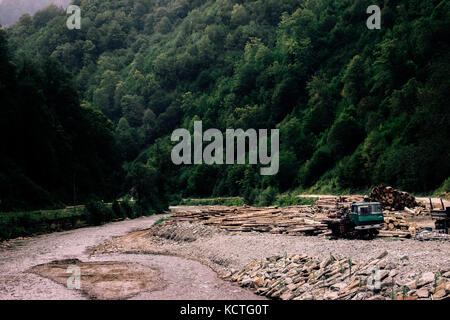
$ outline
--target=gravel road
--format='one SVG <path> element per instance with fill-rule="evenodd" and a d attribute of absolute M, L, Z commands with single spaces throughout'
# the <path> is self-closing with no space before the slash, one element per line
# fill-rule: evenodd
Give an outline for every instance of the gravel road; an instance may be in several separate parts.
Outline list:
<path fill-rule="evenodd" d="M 117 253 L 91 257 L 85 252 L 88 248 L 139 229 L 150 228 L 161 216 L 153 216 L 138 219 L 112 223 L 103 226 L 85 228 L 35 237 L 21 241 L 14 241 L 10 248 L 0 248 L 0 300 L 11 299 L 25 300 L 32 299 L 49 299 L 54 300 L 89 299 L 86 295 L 76 290 L 69 290 L 64 286 L 50 280 L 28 272 L 31 267 L 57 260 L 70 259 L 78 259 L 85 262 L 100 261 L 122 261 L 139 263 L 159 271 L 167 286 L 162 291 L 142 292 L 132 299 L 173 299 L 202 300 L 212 299 L 225 300 L 232 300 L 262 299 L 248 290 L 233 285 L 218 278 L 215 272 L 201 263 L 188 259 L 172 256 L 141 254 L 125 254 Z"/>

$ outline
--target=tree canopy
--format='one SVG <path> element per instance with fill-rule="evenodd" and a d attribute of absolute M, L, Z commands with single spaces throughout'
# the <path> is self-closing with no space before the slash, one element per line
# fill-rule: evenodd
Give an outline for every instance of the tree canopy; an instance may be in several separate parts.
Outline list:
<path fill-rule="evenodd" d="M 450 3 L 444 0 L 377 1 L 382 10 L 382 26 L 379 31 L 366 28 L 367 8 L 374 1 L 358 0 L 192 0 L 119 0 L 73 0 L 82 8 L 82 30 L 68 30 L 65 26 L 65 12 L 54 13 L 50 7 L 31 18 L 22 18 L 7 31 L 13 61 L 40 61 L 49 56 L 73 74 L 75 87 L 83 105 L 79 112 L 99 121 L 102 113 L 112 121 L 101 132 L 115 132 L 127 177 L 125 187 L 135 189 L 145 203 L 155 203 L 155 194 L 165 195 L 197 196 L 240 195 L 251 199 L 250 194 L 298 189 L 323 190 L 361 190 L 382 182 L 410 191 L 427 192 L 438 188 L 450 175 L 450 126 L 448 105 L 450 54 L 447 32 L 450 26 Z M 223 130 L 227 128 L 280 128 L 280 173 L 274 177 L 261 177 L 256 166 L 173 166 L 170 161 L 171 142 L 168 135 L 178 127 L 191 128 L 194 119 L 201 119 L 205 127 Z M 22 85 L 44 86 L 48 77 L 45 65 L 37 80 L 36 71 L 27 63 L 11 73 Z M 57 101 L 37 94 L 28 98 L 46 105 Z M 47 152 L 33 160 L 37 163 L 48 162 L 54 153 Z M 48 150 L 44 142 L 58 137 L 51 135 L 33 149 Z M 42 115 L 43 127 L 50 117 Z M 143 182 L 145 176 L 155 185 Z M 45 109 L 37 113 L 53 112 Z"/>

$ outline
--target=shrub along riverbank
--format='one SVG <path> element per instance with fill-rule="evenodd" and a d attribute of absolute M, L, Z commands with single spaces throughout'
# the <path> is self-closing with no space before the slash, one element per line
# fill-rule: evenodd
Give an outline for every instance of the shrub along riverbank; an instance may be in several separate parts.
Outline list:
<path fill-rule="evenodd" d="M 99 201 L 90 201 L 84 206 L 68 207 L 63 209 L 51 210 L 45 210 L 25 212 L 16 212 L 0 213 L 0 240 L 3 240 L 74 229 L 89 226 L 101 225 L 108 222 L 115 221 L 120 221 L 128 218 L 131 219 L 154 214 L 155 212 L 145 210 L 136 203 L 126 199 L 121 201 L 115 201 L 111 204 L 106 204 Z M 279 206 L 283 207 L 295 205 L 313 205 L 317 199 L 313 198 L 302 198 L 292 194 L 285 194 L 281 195 L 273 194 L 262 194 L 258 202 L 253 203 L 254 206 Z M 222 197 L 220 198 L 192 199 L 184 199 L 179 202 L 178 205 L 201 206 L 214 205 L 237 206 L 243 206 L 247 203 L 242 197 Z"/>
<path fill-rule="evenodd" d="M 191 206 L 211 206 L 215 205 L 234 206 L 244 206 L 245 204 L 254 206 L 258 207 L 265 206 L 275 206 L 284 207 L 298 205 L 314 205 L 317 198 L 303 198 L 293 194 L 278 194 L 270 192 L 262 193 L 259 195 L 257 200 L 253 202 L 247 202 L 244 198 L 240 197 L 222 197 L 214 198 L 194 199 L 196 198 L 183 199 L 178 205 Z"/>
<path fill-rule="evenodd" d="M 74 229 L 82 227 L 100 225 L 108 222 L 123 220 L 129 218 L 131 219 L 153 214 L 153 212 L 146 212 L 135 203 L 127 200 L 116 201 L 111 204 L 106 204 L 99 201 L 90 201 L 85 206 L 69 207 L 63 209 L 53 210 L 46 210 L 26 212 L 16 212 L 0 213 L 0 240 L 3 240 L 34 235 Z"/>

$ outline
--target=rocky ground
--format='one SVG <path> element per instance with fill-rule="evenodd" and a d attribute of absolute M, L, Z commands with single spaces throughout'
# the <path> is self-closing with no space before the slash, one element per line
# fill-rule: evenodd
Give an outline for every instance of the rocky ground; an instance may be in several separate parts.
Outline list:
<path fill-rule="evenodd" d="M 350 259 L 341 259 L 331 256 L 321 261 L 304 255 L 274 256 L 261 261 L 251 263 L 243 269 L 234 273 L 229 272 L 224 278 L 237 283 L 244 287 L 252 288 L 256 293 L 264 296 L 286 300 L 408 300 L 431 299 L 435 300 L 450 299 L 450 268 L 441 269 L 438 273 L 434 273 L 429 271 L 410 279 L 401 279 L 401 273 L 397 265 L 393 263 L 388 263 L 386 258 L 389 253 L 385 252 L 379 256 L 361 263 Z"/>
<path fill-rule="evenodd" d="M 19 300 L 56 300 L 112 299 L 121 298 L 157 300 L 210 300 L 245 300 L 264 299 L 245 289 L 219 278 L 214 271 L 197 261 L 180 257 L 148 254 L 125 254 L 121 252 L 91 256 L 85 253 L 85 249 L 141 229 L 149 228 L 162 216 L 154 216 L 112 223 L 103 226 L 85 228 L 5 242 L 0 247 L 0 300 L 10 299 Z M 66 277 L 70 274 L 60 274 L 67 265 L 79 265 L 81 269 L 81 290 L 70 290 L 66 284 Z M 143 272 L 149 282 L 140 288 Z"/>
<path fill-rule="evenodd" d="M 230 279 L 229 276 L 245 269 L 249 264 L 264 260 L 271 257 L 286 257 L 294 255 L 305 255 L 320 262 L 332 257 L 338 261 L 354 261 L 363 264 L 368 263 L 383 254 L 388 253 L 383 259 L 390 270 L 395 270 L 395 290 L 402 290 L 406 284 L 421 278 L 424 273 L 444 274 L 450 270 L 450 243 L 446 241 L 433 241 L 425 242 L 409 239 L 342 240 L 333 240 L 327 237 L 305 237 L 252 232 L 248 233 L 228 232 L 212 226 L 188 222 L 186 223 L 164 223 L 149 229 L 129 234 L 89 249 L 88 252 L 93 255 L 118 252 L 145 253 L 182 256 L 197 260 L 211 267 L 225 278 Z M 244 286 L 251 286 L 244 280 Z"/>
<path fill-rule="evenodd" d="M 371 240 L 356 240 L 332 239 L 327 235 L 309 236 L 278 234 L 263 232 L 234 232 L 198 222 L 179 222 L 161 221 L 162 215 L 107 224 L 100 227 L 93 227 L 5 242 L 0 247 L 0 299 L 221 299 L 259 299 L 270 298 L 293 299 L 440 299 L 449 297 L 450 241 L 420 241 L 412 239 L 382 238 Z M 73 265 L 80 267 L 82 274 L 81 279 L 84 284 L 80 290 L 69 290 L 66 285 L 68 275 L 63 272 Z M 378 267 L 380 272 L 380 290 L 367 289 L 373 266 Z"/>

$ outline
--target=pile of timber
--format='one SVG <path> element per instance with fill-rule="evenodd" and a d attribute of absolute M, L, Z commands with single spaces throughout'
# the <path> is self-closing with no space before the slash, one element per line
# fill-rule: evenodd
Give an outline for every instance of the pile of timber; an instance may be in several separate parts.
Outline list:
<path fill-rule="evenodd" d="M 425 216 L 430 215 L 431 211 L 428 209 L 422 206 L 418 206 L 414 208 L 410 208 L 406 207 L 403 209 L 411 216 Z"/>
<path fill-rule="evenodd" d="M 199 208 L 183 210 L 174 208 L 172 218 L 167 222 L 200 222 L 206 225 L 213 225 L 228 231 L 247 232 L 267 232 L 277 234 L 302 235 L 316 235 L 328 233 L 327 225 L 321 222 L 320 218 L 315 216 L 315 211 L 313 207 L 309 206 L 298 206 L 283 208 L 272 207 L 268 208 L 240 207 L 207 206 Z"/>
<path fill-rule="evenodd" d="M 349 211 L 352 203 L 364 202 L 366 200 L 364 196 L 322 196 L 316 201 L 315 206 L 316 210 L 319 212 L 325 213 L 328 217 L 333 218 L 340 217 L 345 211 Z"/>
<path fill-rule="evenodd" d="M 373 188 L 370 193 L 369 198 L 371 202 L 380 202 L 384 209 L 393 211 L 400 210 L 404 210 L 405 207 L 412 208 L 416 208 L 417 204 L 415 197 L 405 192 L 400 191 L 387 186 L 382 185 Z"/>
<path fill-rule="evenodd" d="M 408 221 L 402 215 L 394 214 L 396 215 L 385 216 L 384 221 L 385 219 L 385 227 L 380 231 L 380 236 L 390 237 L 407 238 L 413 237 L 417 232 L 421 230 L 416 223 L 412 223 Z"/>

